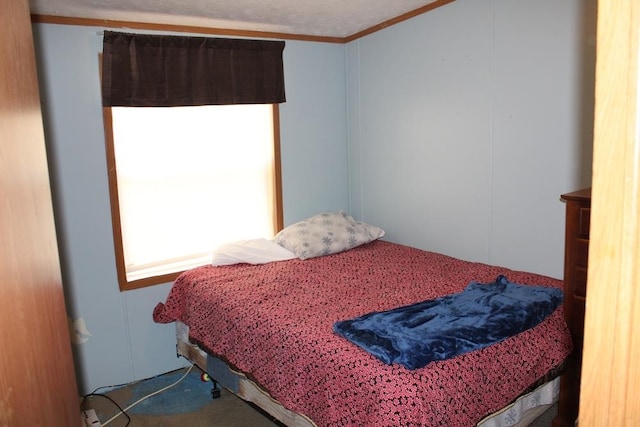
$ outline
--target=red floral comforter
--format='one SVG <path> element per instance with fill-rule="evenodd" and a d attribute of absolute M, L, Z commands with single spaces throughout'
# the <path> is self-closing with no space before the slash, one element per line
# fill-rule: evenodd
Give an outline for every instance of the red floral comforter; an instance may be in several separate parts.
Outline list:
<path fill-rule="evenodd" d="M 460 260 L 443 255 L 383 241 L 376 241 L 342 253 L 305 260 L 293 260 L 259 265 L 205 266 L 183 273 L 176 281 L 165 303 L 156 305 L 153 315 L 155 322 L 166 323 L 180 320 L 190 327 L 190 335 L 212 353 L 226 360 L 235 368 L 245 373 L 287 408 L 307 416 L 320 426 L 471 426 L 487 415 L 507 405 L 549 371 L 561 364 L 571 351 L 572 344 L 561 306 L 539 325 L 497 344 L 443 361 L 433 362 L 418 370 L 409 370 L 399 365 L 387 365 L 332 331 L 333 322 L 462 291 L 470 281 L 489 282 L 504 273 L 512 282 L 562 288 L 562 281 L 543 276 Z"/>

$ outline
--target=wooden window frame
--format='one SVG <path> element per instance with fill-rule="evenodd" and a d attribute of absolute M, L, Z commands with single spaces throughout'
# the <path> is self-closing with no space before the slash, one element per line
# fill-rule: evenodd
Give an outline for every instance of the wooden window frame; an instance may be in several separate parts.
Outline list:
<path fill-rule="evenodd" d="M 175 280 L 183 271 L 174 272 L 135 280 L 128 280 L 124 255 L 121 225 L 121 221 L 114 142 L 113 127 L 113 120 L 111 107 L 103 107 L 106 158 L 107 164 L 113 235 L 117 274 L 120 291 L 126 291 L 160 284 L 169 283 Z M 274 161 L 275 196 L 274 228 L 277 232 L 283 228 L 282 177 L 281 172 L 279 104 L 272 104 L 273 121 Z"/>

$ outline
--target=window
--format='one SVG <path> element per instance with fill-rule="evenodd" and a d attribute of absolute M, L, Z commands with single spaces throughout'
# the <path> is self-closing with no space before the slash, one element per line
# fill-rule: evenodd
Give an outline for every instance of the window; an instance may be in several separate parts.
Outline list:
<path fill-rule="evenodd" d="M 208 262 L 211 251 L 220 243 L 241 239 L 273 236 L 283 226 L 280 195 L 278 103 L 285 102 L 283 57 L 284 41 L 150 35 L 105 31 L 103 37 L 101 82 L 115 252 L 120 289 L 125 290 L 171 281 L 182 271 Z"/>
<path fill-rule="evenodd" d="M 209 262 L 212 249 L 223 242 L 261 237 L 272 238 L 282 227 L 280 178 L 278 104 L 241 104 L 186 107 L 104 107 L 107 157 L 116 258 L 120 290 L 127 290 L 171 281 L 182 271 Z"/>

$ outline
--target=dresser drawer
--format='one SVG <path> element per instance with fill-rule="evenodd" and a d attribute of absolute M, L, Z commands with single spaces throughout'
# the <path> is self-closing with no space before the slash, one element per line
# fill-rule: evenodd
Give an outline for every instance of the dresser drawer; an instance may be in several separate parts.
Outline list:
<path fill-rule="evenodd" d="M 578 238 L 575 242 L 575 246 L 573 256 L 573 258 L 576 267 L 582 267 L 586 268 L 588 260 L 589 240 Z"/>
<path fill-rule="evenodd" d="M 580 208 L 579 212 L 578 229 L 578 237 L 584 239 L 589 239 L 590 217 L 590 208 Z"/>
<path fill-rule="evenodd" d="M 585 298 L 576 296 L 574 296 L 571 305 L 571 318 L 568 325 L 572 335 L 572 337 L 582 339 L 584 332 L 584 325 L 585 303 Z"/>
<path fill-rule="evenodd" d="M 587 275 L 587 267 L 576 267 L 574 271 L 574 295 L 584 298 L 586 297 Z"/>
<path fill-rule="evenodd" d="M 580 381 L 582 364 L 582 353 L 583 343 L 582 339 L 578 338 L 574 340 L 574 345 L 575 349 L 571 356 L 571 362 L 568 368 L 567 372 L 572 379 L 577 382 L 578 386 Z"/>

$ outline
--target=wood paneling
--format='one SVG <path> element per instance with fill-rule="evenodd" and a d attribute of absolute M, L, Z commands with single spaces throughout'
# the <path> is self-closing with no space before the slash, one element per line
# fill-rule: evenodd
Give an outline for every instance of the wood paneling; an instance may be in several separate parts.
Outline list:
<path fill-rule="evenodd" d="M 2 0 L 0 4 L 0 22 L 2 29 L 0 48 L 2 55 L 0 62 L 0 317 L 1 323 L 0 334 L 2 347 L 0 359 L 0 426 L 80 426 L 79 403 L 75 378 L 62 286 L 50 190 L 28 2 L 24 0 Z"/>
<path fill-rule="evenodd" d="M 636 2 L 620 2 L 598 1 L 598 20 L 594 141 L 591 223 L 583 363 L 579 420 L 580 427 L 621 426 L 640 426 L 640 394 L 637 386 L 640 382 L 640 265 L 640 150 L 638 97 L 640 17 L 640 4 Z"/>

